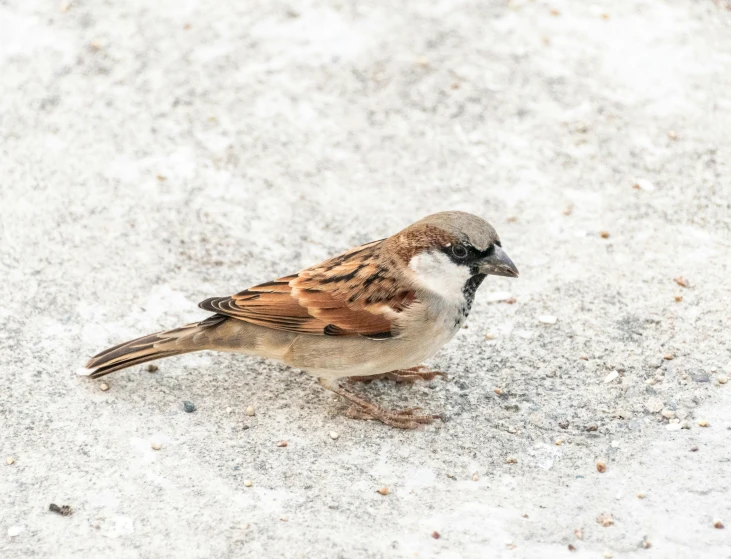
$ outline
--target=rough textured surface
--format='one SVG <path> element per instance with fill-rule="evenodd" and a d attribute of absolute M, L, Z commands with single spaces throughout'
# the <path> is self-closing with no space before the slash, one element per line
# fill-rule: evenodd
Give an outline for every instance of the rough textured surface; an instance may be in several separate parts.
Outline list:
<path fill-rule="evenodd" d="M 166 1 L 0 1 L 0 297 L 0 447 L 0 555 L 6 557 L 487 557 L 569 556 L 571 543 L 581 556 L 719 558 L 731 554 L 729 531 L 712 528 L 715 517 L 731 525 L 729 470 L 731 387 L 715 380 L 731 363 L 731 143 L 731 13 L 724 1 L 510 2 L 498 1 L 395 3 Z M 141 367 L 105 378 L 109 390 L 73 373 L 90 355 L 112 343 L 203 317 L 195 303 L 295 271 L 353 245 L 386 236 L 427 213 L 447 209 L 470 210 L 492 221 L 522 274 L 518 281 L 490 279 L 480 291 L 467 328 L 429 364 L 452 375 L 449 381 L 411 387 L 379 382 L 361 388 L 382 403 L 446 411 L 450 421 L 410 433 L 342 417 L 345 406 L 305 374 L 238 355 L 198 354 L 161 361 L 155 374 Z M 49 512 L 49 503 L 73 508 L 70 517 Z M 688 422 L 690 429 L 667 430 L 673 418 Z M 597 524 L 599 515 L 612 515 L 613 526 Z M 510 291 L 514 304 L 493 301 Z M 690 288 L 673 283 L 682 274 Z M 185 414 L 186 399 L 198 409 Z"/>

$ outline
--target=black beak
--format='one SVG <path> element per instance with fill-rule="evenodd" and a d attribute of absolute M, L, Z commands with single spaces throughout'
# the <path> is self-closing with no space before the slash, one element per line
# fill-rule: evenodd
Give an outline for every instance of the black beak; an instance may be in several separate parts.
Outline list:
<path fill-rule="evenodd" d="M 518 277 L 519 273 L 516 266 L 500 246 L 495 245 L 494 250 L 491 254 L 480 262 L 479 269 L 482 274 L 510 277 Z"/>

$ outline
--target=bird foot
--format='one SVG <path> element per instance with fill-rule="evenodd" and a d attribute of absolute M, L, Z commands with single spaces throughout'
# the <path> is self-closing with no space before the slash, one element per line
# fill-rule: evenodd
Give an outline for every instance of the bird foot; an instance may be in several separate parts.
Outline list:
<path fill-rule="evenodd" d="M 367 407 L 355 404 L 347 410 L 346 415 L 350 418 L 360 420 L 377 420 L 387 425 L 398 428 L 405 429 L 414 429 L 420 426 L 432 423 L 434 419 L 441 419 L 441 415 L 416 415 L 415 412 L 422 408 L 410 408 L 403 410 L 389 410 L 373 404 Z"/>
<path fill-rule="evenodd" d="M 422 408 L 410 408 L 403 410 L 388 410 L 340 387 L 336 382 L 320 379 L 320 383 L 326 388 L 347 399 L 353 404 L 345 414 L 352 419 L 369 420 L 377 420 L 392 427 L 404 429 L 415 429 L 421 425 L 430 424 L 435 419 L 441 419 L 441 415 L 418 415 L 414 413 Z"/>
<path fill-rule="evenodd" d="M 425 367 L 421 366 L 417 366 L 411 368 L 392 371 L 375 375 L 347 377 L 349 382 L 367 382 L 384 379 L 392 380 L 398 383 L 414 383 L 419 380 L 430 381 L 439 376 L 446 380 L 448 379 L 448 374 L 438 371 L 431 371 Z"/>

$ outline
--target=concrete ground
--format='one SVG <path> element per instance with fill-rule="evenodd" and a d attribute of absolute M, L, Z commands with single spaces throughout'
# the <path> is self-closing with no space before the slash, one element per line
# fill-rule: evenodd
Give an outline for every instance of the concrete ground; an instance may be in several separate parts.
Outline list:
<path fill-rule="evenodd" d="M 722 382 L 731 372 L 731 10 L 724 0 L 565 1 L 315 2 L 186 0 L 0 1 L 0 380 L 0 557 L 36 557 L 368 557 L 613 557 L 731 558 L 731 385 Z M 349 247 L 389 235 L 426 214 L 447 209 L 469 210 L 492 221 L 521 273 L 520 280 L 489 279 L 479 293 L 467 327 L 428 364 L 451 378 L 411 387 L 381 381 L 359 388 L 379 403 L 445 412 L 449 420 L 409 432 L 343 417 L 344 404 L 302 372 L 242 355 L 196 354 L 161 361 L 155 374 L 140 366 L 105 378 L 109 388 L 74 373 L 90 355 L 114 343 L 205 317 L 197 302 L 297 271 Z M 70 517 L 49 511 L 50 503 L 74 509 Z M 198 406 L 193 414 L 182 411 L 185 399 Z"/>

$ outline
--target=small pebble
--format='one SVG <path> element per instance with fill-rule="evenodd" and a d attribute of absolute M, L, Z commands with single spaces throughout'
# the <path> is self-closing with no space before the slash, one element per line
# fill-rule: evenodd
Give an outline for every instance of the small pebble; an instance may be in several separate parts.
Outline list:
<path fill-rule="evenodd" d="M 277 447 L 283 448 L 281 447 L 286 447 L 288 446 L 288 442 L 284 440 L 281 441 L 277 443 Z"/>
<path fill-rule="evenodd" d="M 590 432 L 594 432 L 598 430 L 598 426 L 595 424 L 590 424 L 586 426 L 586 431 Z"/>
<path fill-rule="evenodd" d="M 377 493 L 384 496 L 389 494 L 390 491 L 389 491 L 388 487 L 384 487 L 377 489 Z"/>
<path fill-rule="evenodd" d="M 688 279 L 682 276 L 677 276 L 679 277 L 674 278 L 675 283 L 682 287 L 687 288 L 690 286 Z"/>
<path fill-rule="evenodd" d="M 339 434 L 337 432 L 333 431 L 332 430 L 329 434 L 330 438 L 334 440 L 338 439 L 339 438 Z"/>
<path fill-rule="evenodd" d="M 600 237 L 604 239 L 606 239 L 610 237 L 610 233 L 607 231 L 601 231 L 600 233 Z"/>
<path fill-rule="evenodd" d="M 503 390 L 500 388 L 495 388 L 494 391 L 494 393 L 498 395 L 502 395 L 503 394 Z"/>
<path fill-rule="evenodd" d="M 247 416 L 253 416 L 255 415 L 255 411 L 254 407 L 250 405 L 246 408 L 245 412 Z"/>
<path fill-rule="evenodd" d="M 600 460 L 596 462 L 596 468 L 599 473 L 603 473 L 606 472 L 607 467 L 605 462 Z"/>
<path fill-rule="evenodd" d="M 517 458 L 511 456 L 507 458 L 506 463 L 510 464 L 514 464 L 517 463 Z"/>
<path fill-rule="evenodd" d="M 57 513 L 63 516 L 68 516 L 73 514 L 73 510 L 70 506 L 66 505 L 59 506 L 52 502 L 49 506 L 49 511 Z"/>
<path fill-rule="evenodd" d="M 197 410 L 196 406 L 191 402 L 189 401 L 184 401 L 183 404 L 184 411 L 187 413 L 191 413 Z"/>
<path fill-rule="evenodd" d="M 583 540 L 583 533 L 581 529 L 575 529 L 574 532 L 575 537 L 579 540 Z"/>
<path fill-rule="evenodd" d="M 568 549 L 569 551 L 574 552 L 576 551 L 576 547 L 572 544 L 568 544 Z"/>
<path fill-rule="evenodd" d="M 564 441 L 561 439 L 557 439 L 555 442 L 555 443 L 557 446 L 561 446 L 562 445 Z"/>
<path fill-rule="evenodd" d="M 699 426 L 702 427 L 709 427 L 710 423 L 706 420 L 705 419 L 701 419 L 698 423 Z"/>
<path fill-rule="evenodd" d="M 638 190 L 642 190 L 648 192 L 652 192 L 656 189 L 653 183 L 648 180 L 644 179 L 639 179 L 632 187 Z"/>
<path fill-rule="evenodd" d="M 108 391 L 109 389 L 109 385 L 105 383 L 101 383 L 99 386 L 100 390 L 103 391 Z"/>
<path fill-rule="evenodd" d="M 678 135 L 676 131 L 672 130 L 669 130 L 668 133 L 668 138 L 673 141 L 675 141 L 678 139 Z"/>
<path fill-rule="evenodd" d="M 597 517 L 596 521 L 603 526 L 606 527 L 612 526 L 615 523 L 611 514 L 603 513 Z"/>
<path fill-rule="evenodd" d="M 674 411 L 667 408 L 666 408 L 661 411 L 661 415 L 665 418 L 667 419 L 671 419 L 675 417 L 675 413 Z"/>
<path fill-rule="evenodd" d="M 691 452 L 697 452 L 699 450 L 698 446 L 695 445 L 690 448 Z"/>
<path fill-rule="evenodd" d="M 227 412 L 225 413 L 231 414 L 233 412 L 233 408 L 229 407 L 227 407 L 225 411 Z"/>
<path fill-rule="evenodd" d="M 721 374 L 717 376 L 717 380 L 719 383 L 720 384 L 726 384 L 728 381 L 728 376 L 724 374 Z"/>
<path fill-rule="evenodd" d="M 676 302 L 682 302 L 683 300 L 683 296 L 681 295 L 676 295 L 674 298 Z"/>
<path fill-rule="evenodd" d="M 573 213 L 574 208 L 573 204 L 569 204 L 563 211 L 563 215 L 569 216 L 570 215 Z"/>
<path fill-rule="evenodd" d="M 646 497 L 646 493 L 644 492 L 640 492 L 637 494 L 637 498 L 641 499 L 645 499 Z"/>
<path fill-rule="evenodd" d="M 435 539 L 440 539 L 441 536 L 439 532 L 435 531 L 433 531 L 431 535 L 432 538 Z"/>
<path fill-rule="evenodd" d="M 162 448 L 162 444 L 161 443 L 157 441 L 153 441 L 152 443 L 151 441 L 151 448 L 154 450 L 159 450 Z"/>
<path fill-rule="evenodd" d="M 499 292 L 492 292 L 487 294 L 486 297 L 487 302 L 505 302 L 513 296 L 510 292 L 501 291 Z"/>
<path fill-rule="evenodd" d="M 640 546 L 644 549 L 648 549 L 652 547 L 652 545 L 650 541 L 648 541 L 645 537 L 640 544 Z"/>
<path fill-rule="evenodd" d="M 724 523 L 719 519 L 715 519 L 713 524 L 714 528 L 719 529 L 724 529 L 725 527 Z"/>
<path fill-rule="evenodd" d="M 15 461 L 14 457 L 10 456 L 6 458 L 6 461 L 7 465 L 11 465 L 15 463 Z"/>
<path fill-rule="evenodd" d="M 672 360 L 674 359 L 674 355 L 669 353 L 670 354 L 665 354 L 663 357 L 664 360 Z"/>
<path fill-rule="evenodd" d="M 608 374 L 604 379 L 604 383 L 609 383 L 613 381 L 619 377 L 619 375 L 618 371 L 614 370 Z"/>
<path fill-rule="evenodd" d="M 613 558 L 613 554 L 609 551 L 605 551 L 603 554 L 603 558 L 606 559 L 611 559 Z"/>
<path fill-rule="evenodd" d="M 472 480 L 475 481 L 479 481 L 479 477 L 478 473 L 474 473 L 472 476 Z"/>
<path fill-rule="evenodd" d="M 148 365 L 146 370 L 150 373 L 154 373 L 158 371 L 159 369 L 159 367 L 158 366 L 154 364 L 149 364 L 151 365 Z"/>
<path fill-rule="evenodd" d="M 556 324 L 557 320 L 557 316 L 547 315 L 542 315 L 538 317 L 539 322 L 543 323 L 544 324 L 550 324 L 548 325 Z"/>
<path fill-rule="evenodd" d="M 493 340 L 497 337 L 492 333 L 488 333 L 485 335 L 485 339 L 488 340 Z"/>
<path fill-rule="evenodd" d="M 247 479 L 247 480 L 244 481 L 244 486 L 247 487 L 251 487 L 253 486 L 253 482 L 252 481 Z"/>

